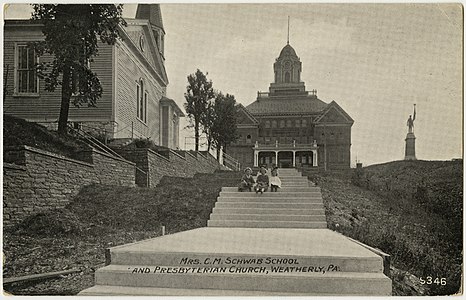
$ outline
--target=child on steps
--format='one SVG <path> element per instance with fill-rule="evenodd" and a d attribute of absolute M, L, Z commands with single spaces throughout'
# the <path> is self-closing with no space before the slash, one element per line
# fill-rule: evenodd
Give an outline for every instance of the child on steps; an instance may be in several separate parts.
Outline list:
<path fill-rule="evenodd" d="M 277 192 L 279 187 L 280 189 L 281 187 L 281 181 L 279 177 L 278 176 L 278 167 L 277 169 L 276 167 L 272 169 L 271 174 L 270 183 L 271 187 L 271 191 L 273 192 Z"/>
<path fill-rule="evenodd" d="M 266 174 L 267 171 L 266 171 L 265 167 L 262 166 L 260 170 L 260 174 L 258 175 L 256 180 L 257 182 L 256 186 L 255 187 L 255 191 L 256 193 L 261 192 L 261 194 L 267 190 L 269 186 L 269 178 Z"/>
<path fill-rule="evenodd" d="M 253 187 L 255 183 L 254 179 L 252 175 L 252 169 L 248 167 L 248 168 L 245 169 L 244 174 L 241 179 L 241 181 L 238 187 L 238 191 L 240 192 L 247 191 L 252 191 L 252 187 Z"/>

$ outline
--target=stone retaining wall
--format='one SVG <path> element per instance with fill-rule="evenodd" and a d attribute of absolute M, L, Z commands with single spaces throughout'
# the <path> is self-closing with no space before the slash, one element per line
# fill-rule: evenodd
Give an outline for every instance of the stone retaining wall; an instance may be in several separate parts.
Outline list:
<path fill-rule="evenodd" d="M 198 152 L 192 151 L 186 151 L 166 149 L 155 151 L 148 149 L 114 149 L 123 157 L 135 163 L 138 169 L 136 175 L 136 184 L 145 187 L 155 187 L 160 181 L 163 176 L 191 177 L 198 173 L 211 173 L 220 168 L 214 157 L 209 154 L 203 155 Z"/>
<path fill-rule="evenodd" d="M 105 153 L 94 150 L 84 151 L 78 155 L 83 161 L 68 158 L 50 152 L 37 149 L 27 146 L 5 149 L 4 155 L 3 182 L 3 206 L 4 226 L 12 225 L 22 220 L 30 214 L 53 208 L 64 207 L 74 195 L 78 193 L 82 186 L 94 183 L 125 186 L 135 186 L 135 164 L 131 162 L 111 156 Z"/>

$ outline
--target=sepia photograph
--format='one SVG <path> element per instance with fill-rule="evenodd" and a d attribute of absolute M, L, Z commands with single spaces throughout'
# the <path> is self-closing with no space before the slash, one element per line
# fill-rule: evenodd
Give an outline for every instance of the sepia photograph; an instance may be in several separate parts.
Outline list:
<path fill-rule="evenodd" d="M 95 299 L 101 296 L 265 296 L 272 297 L 303 296 L 463 296 L 463 137 L 464 15 L 462 3 L 181 3 L 62 3 L 3 3 L 2 123 L 2 280 L 4 296 L 78 296 Z"/>

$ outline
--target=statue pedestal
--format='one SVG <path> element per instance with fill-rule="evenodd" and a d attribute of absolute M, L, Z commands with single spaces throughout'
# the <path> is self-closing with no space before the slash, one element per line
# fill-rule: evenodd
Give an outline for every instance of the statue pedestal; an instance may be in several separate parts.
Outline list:
<path fill-rule="evenodd" d="M 404 160 L 415 160 L 417 159 L 415 155 L 415 138 L 416 140 L 414 133 L 408 133 L 405 140 L 406 143 L 405 148 L 405 156 Z"/>

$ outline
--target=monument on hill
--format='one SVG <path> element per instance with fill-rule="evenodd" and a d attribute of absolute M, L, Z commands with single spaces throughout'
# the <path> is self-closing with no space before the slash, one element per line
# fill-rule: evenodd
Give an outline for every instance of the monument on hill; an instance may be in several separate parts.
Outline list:
<path fill-rule="evenodd" d="M 406 145 L 405 146 L 405 160 L 416 160 L 415 151 L 415 136 L 413 130 L 414 132 L 414 123 L 416 115 L 416 104 L 414 104 L 414 111 L 413 116 L 410 115 L 407 121 L 408 131 L 405 141 Z"/>

